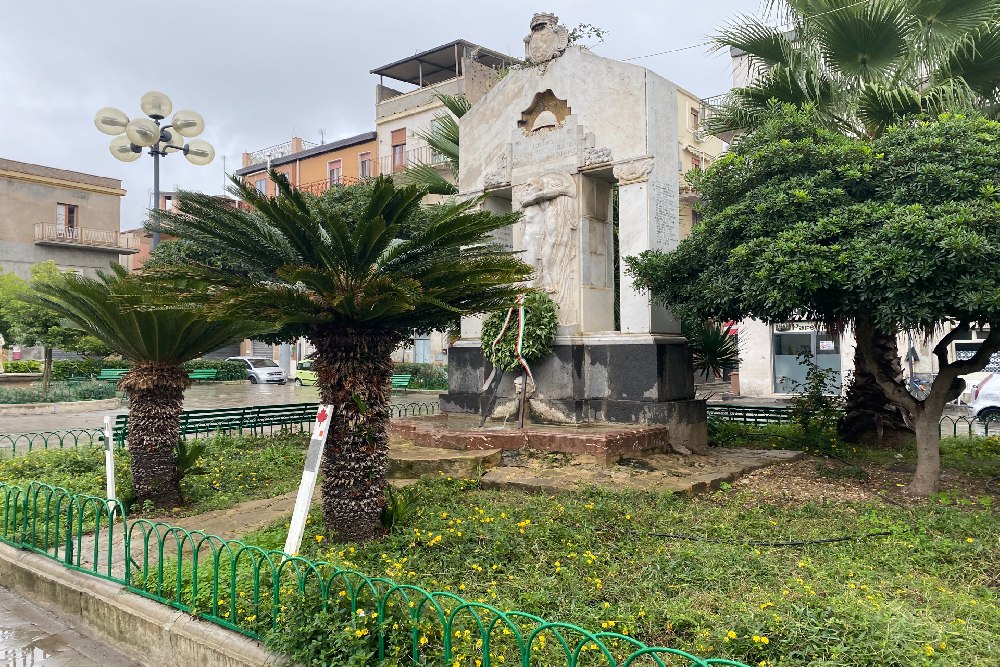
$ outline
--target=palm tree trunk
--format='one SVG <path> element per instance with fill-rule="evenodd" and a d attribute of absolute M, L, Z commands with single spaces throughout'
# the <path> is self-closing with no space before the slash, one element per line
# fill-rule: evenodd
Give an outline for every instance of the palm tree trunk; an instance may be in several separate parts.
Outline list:
<path fill-rule="evenodd" d="M 130 404 L 127 443 L 131 459 L 131 472 L 137 503 L 142 504 L 149 500 L 157 509 L 169 509 L 183 505 L 180 483 L 181 477 L 176 465 L 176 446 L 180 436 L 180 416 L 182 411 L 184 390 L 191 382 L 186 373 L 177 366 L 148 362 L 136 362 L 119 383 L 119 388 L 127 392 Z"/>
<path fill-rule="evenodd" d="M 43 395 L 47 397 L 51 383 L 53 359 L 53 348 L 47 345 L 43 349 L 44 360 L 43 362 L 42 385 Z"/>
<path fill-rule="evenodd" d="M 854 376 L 846 394 L 845 416 L 838 423 L 838 431 L 842 438 L 849 442 L 874 444 L 912 436 L 913 431 L 904 422 L 899 408 L 890 401 L 867 368 L 860 352 L 856 350 Z M 871 336 L 876 353 L 886 369 L 890 369 L 893 379 L 902 379 L 902 369 L 895 335 L 875 330 Z"/>
<path fill-rule="evenodd" d="M 388 330 L 358 330 L 318 327 L 310 337 L 316 349 L 315 362 L 321 403 L 332 405 L 332 416 L 321 468 L 324 522 L 333 539 L 340 542 L 369 541 L 385 534 L 381 523 L 388 459 L 388 423 L 390 415 L 390 378 L 392 371 L 391 353 L 401 340 L 396 333 Z"/>

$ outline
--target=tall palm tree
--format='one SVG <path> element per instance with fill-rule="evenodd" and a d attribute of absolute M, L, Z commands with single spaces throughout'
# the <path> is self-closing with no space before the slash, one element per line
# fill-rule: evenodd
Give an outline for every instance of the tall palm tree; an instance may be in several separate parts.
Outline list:
<path fill-rule="evenodd" d="M 269 330 L 259 324 L 250 324 L 242 320 L 207 321 L 200 309 L 177 306 L 148 310 L 148 305 L 157 299 L 161 287 L 128 275 L 123 266 L 112 264 L 110 273 L 98 272 L 97 279 L 69 273 L 57 280 L 38 286 L 34 299 L 74 326 L 93 336 L 133 363 L 117 387 L 127 393 L 130 407 L 127 444 L 131 460 L 131 470 L 137 503 L 149 501 L 157 508 L 178 507 L 183 501 L 174 450 L 180 437 L 180 420 L 184 390 L 192 383 L 180 365 L 228 344 Z"/>
<path fill-rule="evenodd" d="M 436 114 L 429 130 L 417 132 L 417 136 L 421 137 L 435 153 L 438 158 L 433 164 L 423 163 L 412 166 L 403 173 L 404 182 L 417 185 L 427 190 L 429 194 L 449 195 L 457 194 L 458 188 L 451 180 L 457 181 L 459 166 L 459 125 L 457 121 L 472 107 L 467 98 L 461 95 L 454 96 L 437 93 L 436 98 L 443 103 L 448 112 Z M 439 169 L 443 163 L 452 176 L 452 180 L 447 179 Z"/>
<path fill-rule="evenodd" d="M 280 195 L 269 198 L 235 180 L 233 191 L 251 210 L 234 210 L 210 196 L 188 192 L 180 193 L 180 214 L 161 212 L 157 223 L 171 234 L 228 254 L 236 266 L 257 266 L 260 277 L 227 266 L 189 265 L 160 268 L 155 274 L 201 280 L 214 287 L 204 299 L 197 293 L 185 295 L 202 301 L 211 317 L 229 317 L 249 312 L 281 326 L 280 336 L 307 336 L 316 348 L 314 361 L 321 401 L 333 407 L 322 467 L 323 517 L 335 540 L 362 541 L 380 537 L 388 445 L 387 435 L 393 350 L 416 331 L 439 328 L 458 315 L 492 311 L 513 300 L 532 269 L 490 238 L 493 231 L 512 223 L 515 218 L 476 210 L 476 200 L 421 209 L 419 202 L 426 191 L 414 186 L 395 187 L 391 178 L 381 177 L 368 184 L 348 186 L 366 194 L 365 206 L 338 205 L 334 199 L 296 191 L 282 175 L 272 172 Z"/>
<path fill-rule="evenodd" d="M 718 134 L 747 132 L 758 126 L 767 115 L 774 101 L 814 107 L 818 118 L 830 128 L 852 136 L 877 136 L 895 119 L 908 114 L 972 108 L 993 116 L 1000 107 L 1000 0 L 769 0 L 765 8 L 783 24 L 777 28 L 745 15 L 714 38 L 716 49 L 738 49 L 744 53 L 750 84 L 733 89 L 707 119 L 706 128 Z M 840 425 L 841 435 L 855 441 L 880 437 L 882 433 L 908 429 L 881 390 L 860 355 L 856 353 L 854 377 L 848 391 L 846 414 Z M 885 371 L 895 378 L 903 376 L 894 332 L 875 332 L 874 342 Z"/>

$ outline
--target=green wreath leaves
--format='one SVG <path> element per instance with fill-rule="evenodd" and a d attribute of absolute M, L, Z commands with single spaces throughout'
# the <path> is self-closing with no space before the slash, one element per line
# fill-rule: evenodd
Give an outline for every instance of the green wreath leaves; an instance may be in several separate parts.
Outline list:
<path fill-rule="evenodd" d="M 528 361 L 539 359 L 551 353 L 557 330 L 557 306 L 546 292 L 539 291 L 526 292 L 524 303 L 524 332 L 522 344 L 522 356 Z M 512 304 L 514 309 L 503 335 L 494 347 L 493 343 L 500 333 L 508 314 L 507 310 L 493 312 L 483 322 L 481 338 L 481 347 L 485 358 L 496 367 L 506 371 L 514 369 L 519 364 L 517 354 L 518 322 L 518 310 L 516 304 Z"/>

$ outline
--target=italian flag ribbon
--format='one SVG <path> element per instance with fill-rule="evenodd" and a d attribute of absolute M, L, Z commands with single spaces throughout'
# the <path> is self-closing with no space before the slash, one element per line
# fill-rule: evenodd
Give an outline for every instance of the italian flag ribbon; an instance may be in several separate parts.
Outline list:
<path fill-rule="evenodd" d="M 533 385 L 535 384 L 534 378 L 529 366 L 524 358 L 522 353 L 525 321 L 524 304 L 526 295 L 523 293 L 518 295 L 515 305 L 509 309 L 503 325 L 499 333 L 492 343 L 492 348 L 495 354 L 495 349 L 507 330 L 516 308 L 518 313 L 518 333 L 516 349 L 516 355 L 520 364 Z M 526 391 L 526 386 L 521 390 Z"/>

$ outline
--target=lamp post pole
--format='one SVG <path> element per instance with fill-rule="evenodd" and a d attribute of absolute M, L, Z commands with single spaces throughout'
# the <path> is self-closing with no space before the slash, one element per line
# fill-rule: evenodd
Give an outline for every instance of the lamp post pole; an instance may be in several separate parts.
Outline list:
<path fill-rule="evenodd" d="M 204 121 L 198 112 L 183 110 L 175 112 L 169 124 L 161 126 L 161 121 L 171 113 L 172 103 L 164 93 L 152 91 L 142 96 L 139 103 L 143 113 L 148 117 L 131 120 L 120 110 L 110 107 L 101 108 L 95 115 L 94 122 L 98 130 L 110 135 L 117 135 L 110 145 L 110 151 L 115 158 L 125 162 L 138 160 L 144 148 L 148 147 L 153 160 L 153 180 L 154 210 L 160 210 L 160 158 L 174 152 L 181 152 L 190 163 L 200 166 L 208 165 L 214 158 L 215 150 L 208 142 L 198 139 L 185 143 L 184 139 L 198 135 L 204 130 Z M 160 234 L 153 231 L 151 243 L 154 250 L 160 243 Z"/>

